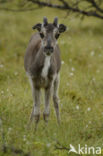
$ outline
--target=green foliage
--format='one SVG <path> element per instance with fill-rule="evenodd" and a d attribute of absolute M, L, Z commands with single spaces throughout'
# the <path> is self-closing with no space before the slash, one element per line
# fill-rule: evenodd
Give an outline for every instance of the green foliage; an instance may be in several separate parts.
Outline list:
<path fill-rule="evenodd" d="M 87 18 L 82 22 L 78 19 L 73 16 L 64 19 L 65 13 L 55 10 L 45 8 L 43 9 L 39 9 L 32 12 L 18 13 L 4 12 L 0 12 L 0 22 L 1 20 L 0 29 L 0 116 L 2 119 L 6 145 L 21 149 L 25 152 L 29 152 L 37 156 L 67 156 L 69 151 L 61 150 L 55 150 L 56 141 L 59 141 L 63 146 L 69 147 L 69 144 L 73 144 L 76 148 L 78 144 L 84 145 L 86 144 L 89 146 L 99 146 L 103 148 L 102 140 L 103 134 L 103 64 L 103 36 L 102 21 L 96 20 L 92 18 Z M 30 113 L 32 109 L 32 100 L 31 89 L 27 78 L 25 73 L 23 64 L 25 51 L 30 37 L 33 33 L 32 27 L 35 23 L 40 22 L 45 15 L 48 17 L 49 21 L 53 21 L 54 16 L 59 16 L 59 22 L 66 24 L 69 28 L 67 32 L 60 37 L 59 42 L 58 40 L 61 50 L 62 64 L 61 75 L 61 79 L 59 92 L 60 98 L 61 124 L 59 128 L 57 124 L 52 101 L 51 104 L 51 111 L 50 120 L 47 127 L 45 127 L 44 122 L 42 116 L 44 106 L 41 102 L 41 119 L 39 124 L 38 131 L 34 134 L 34 124 L 32 124 L 31 129 L 27 130 L 26 128 Z M 0 147 L 3 144 L 2 139 L 0 134 Z M 0 155 L 4 155 L 1 151 Z M 9 156 L 14 155 L 10 153 Z"/>

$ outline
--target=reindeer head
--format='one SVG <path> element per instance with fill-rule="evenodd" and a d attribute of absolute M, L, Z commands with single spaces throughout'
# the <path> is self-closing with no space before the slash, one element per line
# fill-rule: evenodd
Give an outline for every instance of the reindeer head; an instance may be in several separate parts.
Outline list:
<path fill-rule="evenodd" d="M 64 32 L 66 30 L 66 26 L 63 24 L 58 24 L 58 19 L 59 18 L 55 17 L 53 23 L 48 23 L 48 21 L 46 17 L 44 17 L 43 22 L 43 24 L 39 23 L 33 26 L 33 29 L 37 29 L 39 32 L 42 42 L 43 50 L 44 54 L 49 55 L 50 55 L 54 52 L 57 42 L 58 37 L 59 39 L 60 34 Z"/>

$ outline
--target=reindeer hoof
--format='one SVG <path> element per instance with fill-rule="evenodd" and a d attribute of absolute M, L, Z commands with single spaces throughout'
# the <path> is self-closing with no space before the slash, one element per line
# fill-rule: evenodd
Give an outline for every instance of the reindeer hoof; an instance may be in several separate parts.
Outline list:
<path fill-rule="evenodd" d="M 47 114 L 43 113 L 43 118 L 45 122 L 48 122 L 49 116 L 49 114 Z"/>
<path fill-rule="evenodd" d="M 40 118 L 40 114 L 36 114 L 38 115 L 34 115 L 35 121 L 37 123 L 38 123 Z"/>

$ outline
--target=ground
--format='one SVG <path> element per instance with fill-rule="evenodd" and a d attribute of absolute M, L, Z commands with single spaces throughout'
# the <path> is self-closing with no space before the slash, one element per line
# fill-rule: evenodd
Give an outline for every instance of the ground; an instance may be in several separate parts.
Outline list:
<path fill-rule="evenodd" d="M 88 145 L 88 146 L 101 147 L 103 150 L 103 21 L 92 17 L 86 18 L 83 21 L 73 15 L 66 17 L 66 13 L 61 11 L 44 8 L 45 9 L 38 9 L 34 11 L 30 12 L 23 12 L 19 13 L 15 12 L 0 12 L 0 82 L 0 117 L 2 120 L 1 128 L 0 130 L 4 135 L 4 140 L 0 134 L 0 149 L 3 145 L 3 140 L 6 146 L 13 147 L 17 149 L 22 149 L 26 153 L 30 152 L 34 156 L 65 156 L 69 155 L 71 156 L 76 154 L 72 153 L 68 154 L 68 150 L 59 150 L 54 147 L 58 142 L 64 146 L 68 148 L 71 143 L 76 149 L 80 143 L 82 147 L 83 146 Z M 32 108 L 33 103 L 32 98 L 31 89 L 27 78 L 24 69 L 24 56 L 27 45 L 31 35 L 34 33 L 32 26 L 38 22 L 42 21 L 43 16 L 47 16 L 50 22 L 55 16 L 59 16 L 59 23 L 63 23 L 67 25 L 68 29 L 63 35 L 61 35 L 58 41 L 61 51 L 62 65 L 60 77 L 60 86 L 59 91 L 60 101 L 61 123 L 60 128 L 57 124 L 52 101 L 51 102 L 51 110 L 50 119 L 47 127 L 44 123 L 42 115 L 44 104 L 43 99 L 44 101 L 43 94 L 41 101 L 41 118 L 38 129 L 36 133 L 34 133 L 34 124 L 32 124 L 31 129 L 27 131 L 27 125 Z M 1 149 L 0 156 L 10 156 L 15 155 L 10 150 L 4 154 Z"/>

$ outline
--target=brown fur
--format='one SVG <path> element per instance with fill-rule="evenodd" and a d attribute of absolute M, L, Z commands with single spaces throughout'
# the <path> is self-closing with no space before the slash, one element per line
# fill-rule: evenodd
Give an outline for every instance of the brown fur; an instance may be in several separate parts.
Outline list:
<path fill-rule="evenodd" d="M 47 18 L 44 18 L 43 23 L 44 24 L 39 23 L 33 26 L 33 29 L 37 29 L 39 32 L 40 33 L 35 33 L 31 38 L 28 45 L 25 56 L 24 61 L 24 66 L 28 76 L 29 77 L 32 89 L 32 92 L 34 104 L 30 118 L 30 120 L 31 122 L 34 116 L 36 122 L 36 126 L 38 122 L 40 117 L 40 89 L 43 88 L 44 88 L 45 92 L 45 106 L 43 116 L 45 121 L 48 121 L 48 119 L 50 112 L 50 98 L 52 90 L 53 92 L 53 98 L 54 106 L 57 118 L 58 123 L 60 123 L 59 107 L 58 98 L 59 75 L 59 73 L 61 65 L 60 52 L 59 48 L 57 44 L 57 38 L 59 37 L 60 33 L 64 32 L 66 30 L 66 26 L 62 24 L 58 25 L 57 22 L 58 21 L 57 18 L 55 18 L 53 24 L 48 23 Z M 53 91 L 52 89 L 53 87 Z"/>
<path fill-rule="evenodd" d="M 42 69 L 44 64 L 45 56 L 43 53 L 43 50 L 41 46 L 41 39 L 39 35 L 39 33 L 35 33 L 37 34 L 34 34 L 31 38 L 29 42 L 29 44 L 27 48 L 24 60 L 24 65 L 26 72 L 30 74 L 36 83 L 36 87 L 49 87 L 46 85 L 47 86 L 43 86 L 44 82 L 45 80 L 42 79 L 41 74 Z M 52 56 L 51 59 L 51 63 L 48 74 L 48 78 L 51 82 L 51 79 L 53 79 L 53 76 L 54 74 L 59 72 L 61 64 L 60 55 L 60 51 L 58 45 L 55 47 L 55 51 L 54 51 Z M 40 83 L 41 81 L 41 85 Z M 48 84 L 49 86 L 49 83 Z"/>

